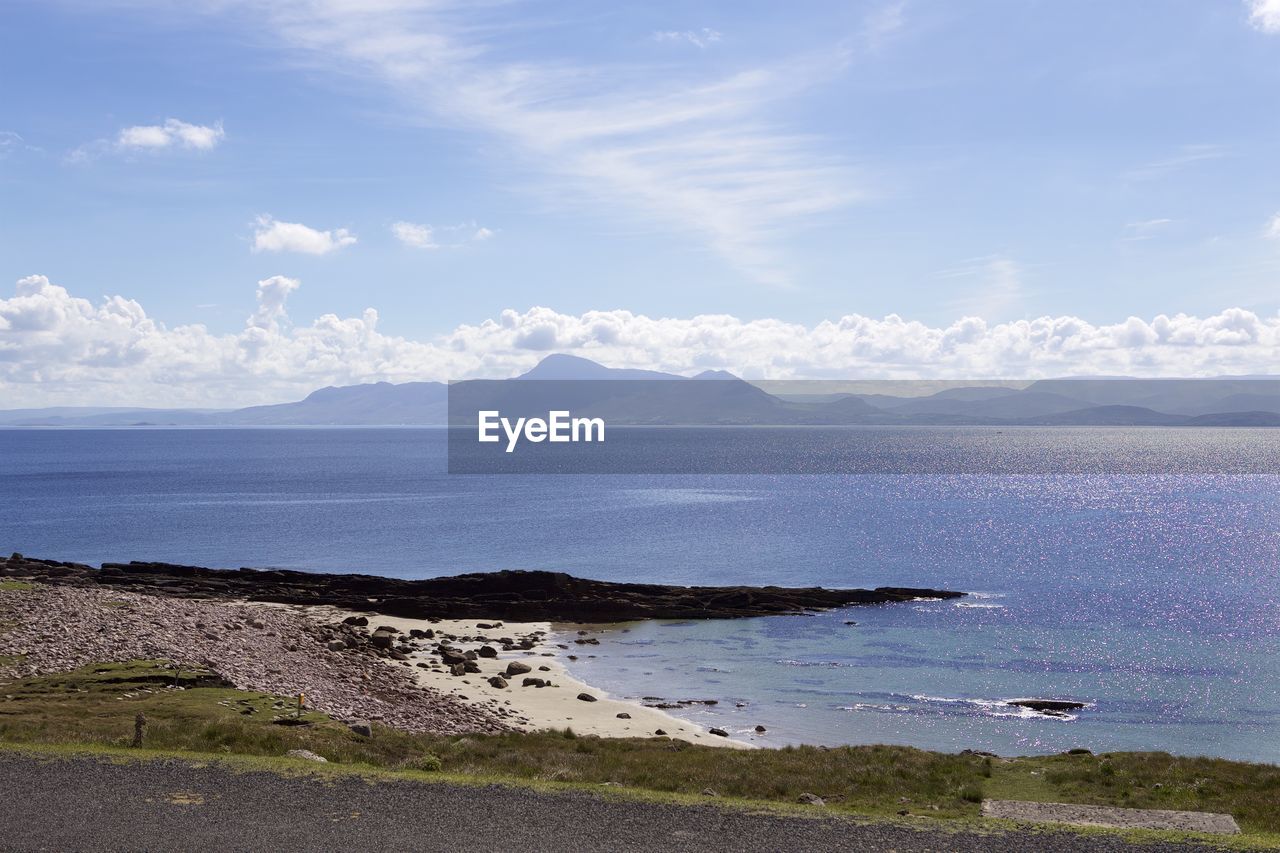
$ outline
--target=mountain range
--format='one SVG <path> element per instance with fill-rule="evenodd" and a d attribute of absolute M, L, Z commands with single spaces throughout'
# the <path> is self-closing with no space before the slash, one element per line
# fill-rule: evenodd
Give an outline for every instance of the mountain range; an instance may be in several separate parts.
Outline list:
<path fill-rule="evenodd" d="M 62 407 L 0 411 L 0 426 L 70 426 L 442 425 L 449 422 L 451 395 L 454 423 L 474 425 L 476 409 L 494 408 L 517 415 L 545 414 L 549 407 L 570 409 L 574 415 L 601 417 L 614 424 L 862 425 L 1280 426 L 1280 379 L 1268 377 L 1175 380 L 1121 379 L 1056 379 L 1022 382 L 861 382 L 858 391 L 842 391 L 840 382 L 750 383 L 724 371 L 707 371 L 691 377 L 646 370 L 610 368 L 576 356 L 550 355 L 522 376 L 506 380 L 472 380 L 449 385 L 439 382 L 379 383 L 321 388 L 300 401 L 230 410 Z"/>

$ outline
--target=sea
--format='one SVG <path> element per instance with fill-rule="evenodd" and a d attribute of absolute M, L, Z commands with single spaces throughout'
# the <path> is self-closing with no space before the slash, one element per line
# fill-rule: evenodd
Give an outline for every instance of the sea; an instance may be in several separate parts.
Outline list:
<path fill-rule="evenodd" d="M 222 567 L 273 567 L 411 578 L 503 569 L 546 569 L 613 581 L 844 587 L 917 586 L 966 591 L 964 599 L 859 607 L 811 615 L 616 625 L 599 632 L 600 646 L 573 646 L 572 673 L 618 697 L 711 700 L 673 713 L 766 745 L 893 743 L 939 750 L 1041 755 L 1079 747 L 1100 751 L 1145 750 L 1280 763 L 1280 444 L 1280 430 L 1127 430 L 1143 454 L 1144 465 L 1109 464 L 1081 473 L 1051 463 L 1025 466 L 1025 473 L 987 473 L 982 466 L 950 465 L 946 472 L 832 468 L 824 473 L 586 474 L 465 475 L 447 473 L 446 430 L 427 428 L 0 429 L 0 551 L 81 562 L 149 560 Z M 1115 440 L 1104 428 L 1026 428 L 1004 436 L 973 427 L 1002 457 L 1051 459 L 1064 448 Z M 874 458 L 886 431 L 817 427 L 829 433 L 805 446 L 844 458 Z M 1184 460 L 1220 444 L 1253 463 L 1225 474 Z M 1006 704 L 1027 697 L 1073 699 L 1085 706 L 1059 718 Z M 890 429 L 895 446 L 914 446 L 923 432 Z"/>

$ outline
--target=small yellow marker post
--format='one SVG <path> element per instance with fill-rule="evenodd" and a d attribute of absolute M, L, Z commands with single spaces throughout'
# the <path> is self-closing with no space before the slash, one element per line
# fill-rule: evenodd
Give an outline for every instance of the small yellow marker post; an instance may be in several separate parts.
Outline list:
<path fill-rule="evenodd" d="M 295 715 L 295 719 L 300 720 L 302 712 L 304 707 L 305 695 L 300 693 L 298 696 L 297 707 Z"/>

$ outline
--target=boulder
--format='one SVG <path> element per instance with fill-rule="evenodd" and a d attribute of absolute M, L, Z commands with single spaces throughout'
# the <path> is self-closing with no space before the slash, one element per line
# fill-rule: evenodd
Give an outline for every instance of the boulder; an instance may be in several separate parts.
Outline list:
<path fill-rule="evenodd" d="M 822 807 L 826 805 L 824 800 L 820 797 L 814 794 L 807 792 L 800 794 L 797 798 L 797 802 L 803 804 Z"/>
<path fill-rule="evenodd" d="M 714 727 L 708 730 L 711 734 L 722 737 L 728 737 L 728 732 L 722 729 Z"/>
<path fill-rule="evenodd" d="M 366 738 L 371 738 L 373 734 L 371 726 L 368 722 L 352 722 L 348 727 L 353 733 Z"/>
<path fill-rule="evenodd" d="M 343 620 L 343 624 L 359 627 L 367 627 L 369 623 L 368 618 L 363 616 L 349 616 Z"/>
<path fill-rule="evenodd" d="M 540 688 L 547 686 L 547 683 L 544 679 L 535 677 L 525 677 L 522 682 L 522 686 Z"/>
<path fill-rule="evenodd" d="M 370 635 L 370 642 L 375 648 L 384 649 L 388 649 L 392 646 L 394 638 L 393 634 L 379 630 Z"/>
<path fill-rule="evenodd" d="M 582 701 L 587 702 L 596 702 L 598 698 L 588 693 L 583 692 L 578 694 L 577 698 Z"/>
<path fill-rule="evenodd" d="M 527 673 L 532 671 L 532 667 L 528 664 L 518 661 L 511 661 L 506 668 L 506 673 L 507 677 Z"/>
<path fill-rule="evenodd" d="M 492 646 L 485 645 L 480 647 L 477 651 L 478 656 L 484 658 L 496 658 L 498 653 Z"/>
<path fill-rule="evenodd" d="M 327 763 L 327 759 L 309 750 L 303 749 L 292 749 L 285 754 L 289 757 L 297 758 L 320 763 Z"/>
<path fill-rule="evenodd" d="M 494 687 L 500 689 L 504 689 L 508 686 L 508 682 L 500 676 L 494 676 L 488 679 L 489 684 Z"/>
<path fill-rule="evenodd" d="M 333 640 L 327 643 L 327 649 L 332 652 L 344 651 L 347 647 L 345 642 L 341 640 Z"/>
<path fill-rule="evenodd" d="M 627 712 L 620 712 L 616 714 L 616 718 L 621 719 L 631 719 L 631 715 Z"/>
<path fill-rule="evenodd" d="M 757 725 L 754 730 L 758 733 L 763 733 L 767 731 L 766 727 L 762 725 Z"/>

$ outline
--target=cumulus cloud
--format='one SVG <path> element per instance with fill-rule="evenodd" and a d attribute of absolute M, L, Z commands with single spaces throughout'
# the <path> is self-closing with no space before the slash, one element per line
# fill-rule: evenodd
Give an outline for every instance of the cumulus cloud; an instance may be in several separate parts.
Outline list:
<path fill-rule="evenodd" d="M 346 229 L 318 230 L 300 223 L 278 221 L 267 215 L 257 218 L 253 244 L 253 252 L 292 252 L 317 255 L 323 255 L 356 243 L 358 239 Z"/>
<path fill-rule="evenodd" d="M 258 282 L 256 294 L 258 303 L 257 310 L 248 318 L 247 325 L 252 328 L 274 330 L 278 328 L 278 321 L 285 316 L 285 304 L 289 295 L 301 285 L 299 280 L 276 275 Z"/>
<path fill-rule="evenodd" d="M 143 125 L 127 127 L 120 131 L 115 144 L 122 149 L 160 149 L 178 147 L 195 150 L 210 150 L 217 146 L 226 136 L 221 122 L 208 126 L 192 124 L 176 119 L 170 118 L 160 125 Z"/>
<path fill-rule="evenodd" d="M 403 244 L 413 248 L 431 250 L 446 248 L 460 248 L 468 243 L 482 242 L 492 238 L 496 232 L 473 222 L 460 225 L 439 227 L 405 221 L 397 221 L 391 227 L 392 234 Z"/>
<path fill-rule="evenodd" d="M 659 319 L 622 310 L 564 314 L 545 307 L 504 311 L 496 317 L 424 341 L 389 335 L 378 330 L 378 312 L 370 307 L 355 318 L 326 314 L 307 324 L 285 322 L 286 299 L 300 287 L 296 280 L 277 276 L 258 282 L 256 307 L 241 330 L 218 334 L 199 324 L 168 327 L 150 317 L 137 301 L 114 295 L 92 303 L 37 275 L 19 280 L 15 296 L 0 300 L 0 398 L 9 406 L 85 404 L 234 406 L 299 398 L 317 387 L 365 382 L 514 376 L 550 352 L 569 352 L 611 365 L 690 373 L 707 369 L 727 369 L 749 378 L 1029 378 L 1072 375 L 1183 376 L 1271 373 L 1280 361 L 1280 315 L 1267 317 L 1236 307 L 1205 318 L 1179 314 L 1100 325 L 1071 315 L 993 324 L 970 316 L 945 325 L 931 325 L 893 315 L 879 319 L 853 314 L 807 326 L 774 319 L 742 320 L 725 314 Z"/>
<path fill-rule="evenodd" d="M 1268 33 L 1280 33 L 1280 0 L 1246 0 L 1246 4 L 1249 11 L 1249 19 L 1252 26 L 1260 31 Z"/>

